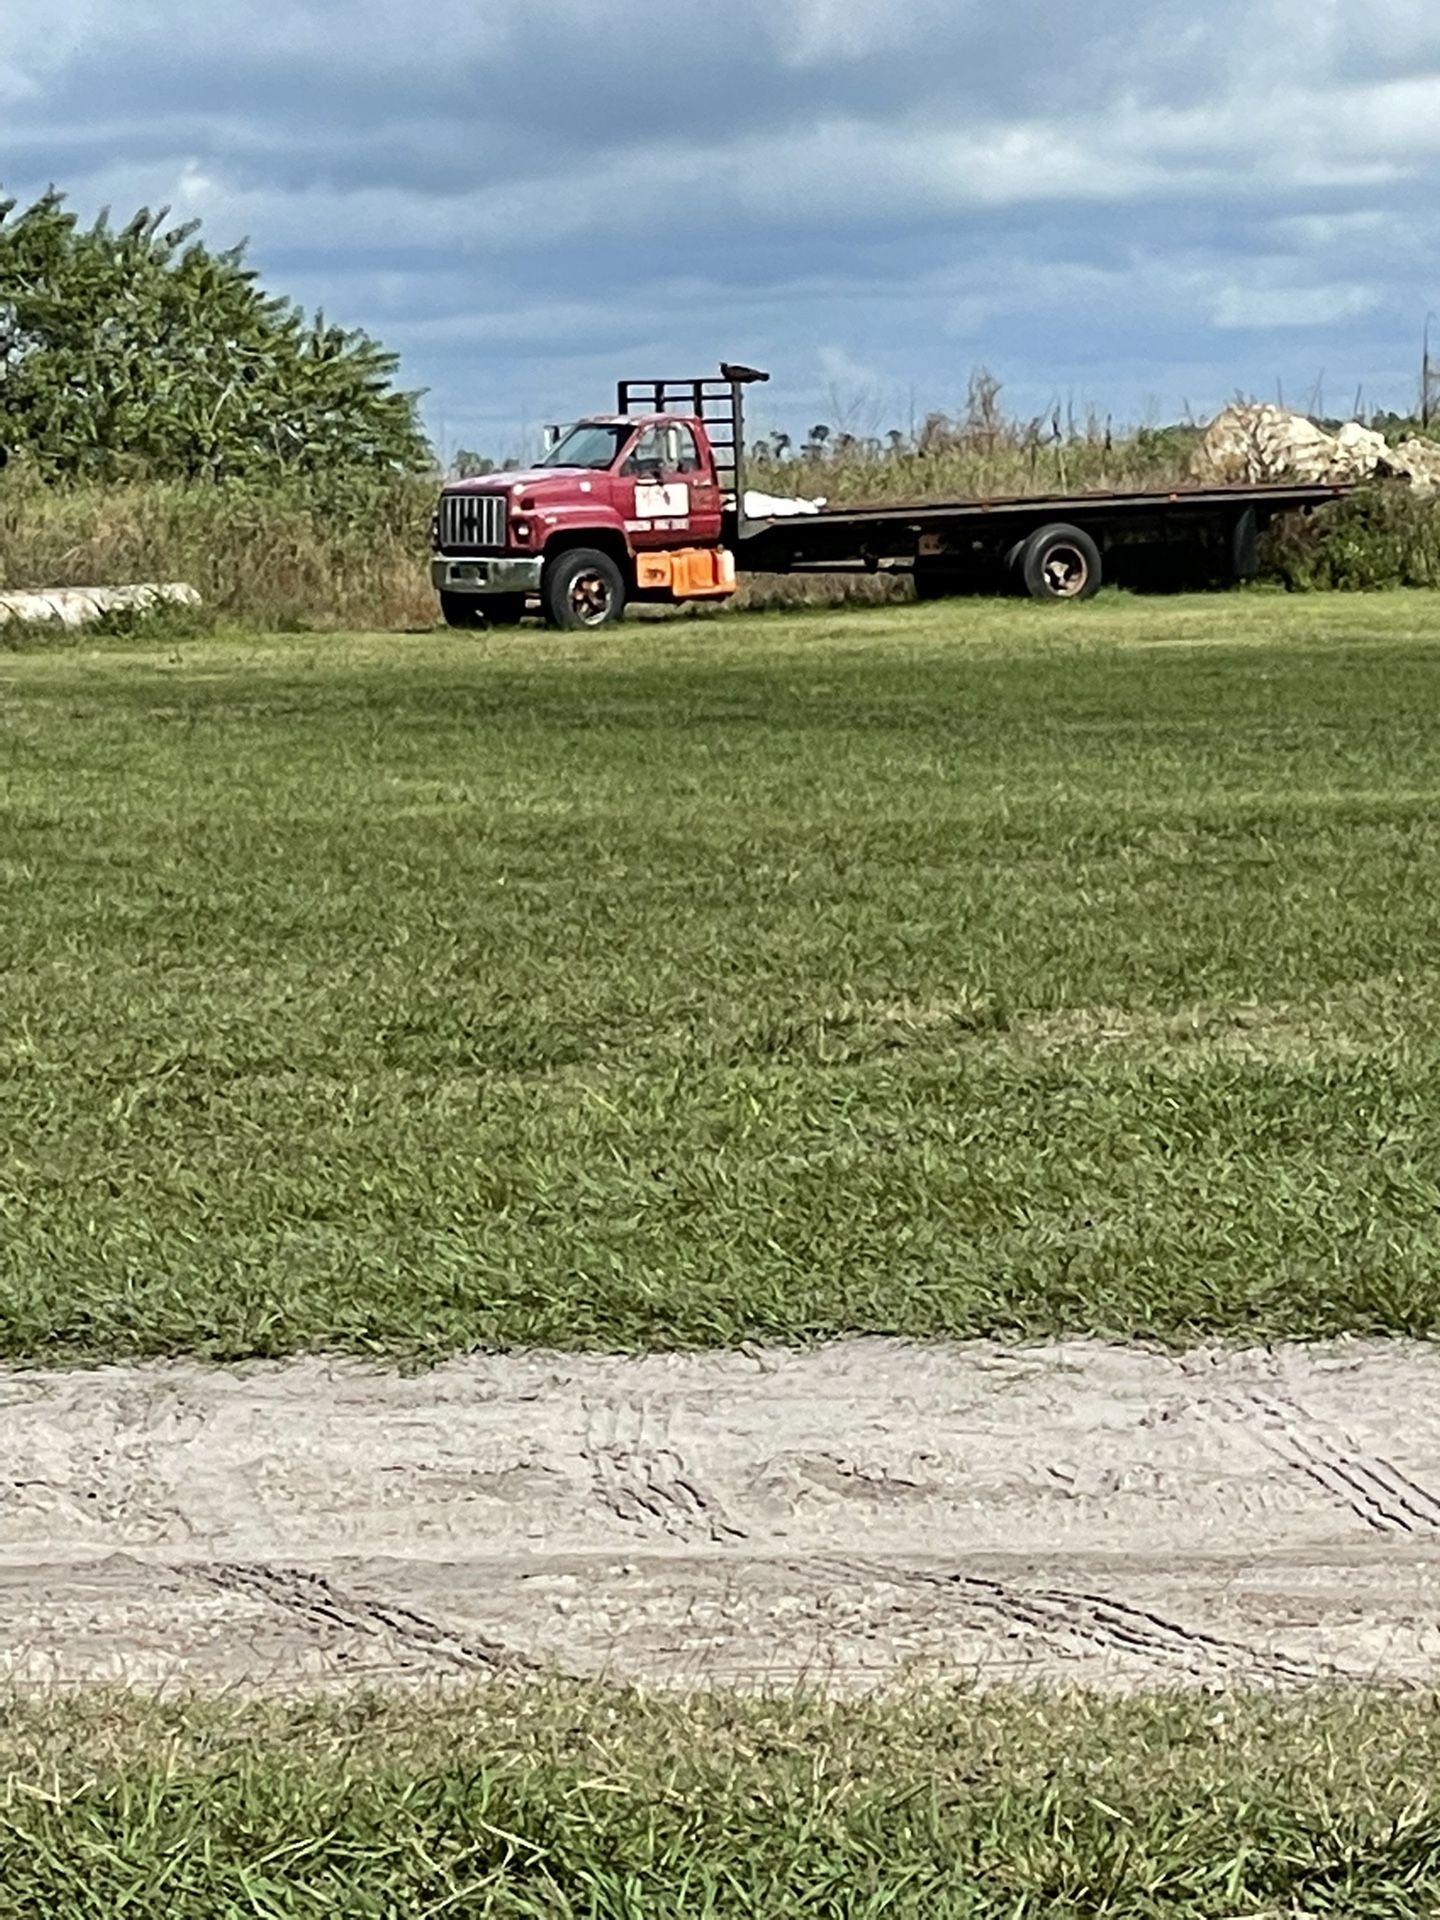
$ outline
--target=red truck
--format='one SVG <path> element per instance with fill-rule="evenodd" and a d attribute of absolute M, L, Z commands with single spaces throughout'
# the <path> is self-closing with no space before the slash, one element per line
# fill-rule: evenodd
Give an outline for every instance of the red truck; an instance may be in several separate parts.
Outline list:
<path fill-rule="evenodd" d="M 1201 580 L 1229 582 L 1254 574 L 1258 535 L 1280 513 L 1310 509 L 1349 491 L 1340 484 L 1253 485 L 921 503 L 819 510 L 747 493 L 744 402 L 747 387 L 769 377 L 746 367 L 721 366 L 719 378 L 621 381 L 615 412 L 581 420 L 531 469 L 450 483 L 442 493 L 432 529 L 432 576 L 446 621 L 456 627 L 517 624 L 534 607 L 557 629 L 598 629 L 617 621 L 631 602 L 721 601 L 734 593 L 740 573 L 903 573 L 923 600 L 971 592 L 1021 591 L 1041 600 L 1085 600 L 1105 582 L 1165 588 Z"/>

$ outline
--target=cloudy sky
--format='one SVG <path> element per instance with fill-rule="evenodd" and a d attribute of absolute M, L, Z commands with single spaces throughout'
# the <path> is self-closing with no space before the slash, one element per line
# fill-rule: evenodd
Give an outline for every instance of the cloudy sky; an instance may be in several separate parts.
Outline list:
<path fill-rule="evenodd" d="M 769 423 L 797 429 L 839 414 L 869 432 L 960 401 L 972 365 L 992 367 L 1017 410 L 1070 399 L 1131 420 L 1210 410 L 1239 390 L 1347 411 L 1359 387 L 1374 405 L 1411 404 L 1426 310 L 1440 307 L 1440 0 L 469 0 L 225 0 L 0 0 L 0 186 L 24 199 L 53 180 L 85 211 L 163 203 L 200 215 L 218 243 L 247 236 L 268 282 L 398 347 L 437 439 L 503 453 L 543 422 L 605 403 L 617 372 L 691 373 L 730 355 L 772 368 Z"/>

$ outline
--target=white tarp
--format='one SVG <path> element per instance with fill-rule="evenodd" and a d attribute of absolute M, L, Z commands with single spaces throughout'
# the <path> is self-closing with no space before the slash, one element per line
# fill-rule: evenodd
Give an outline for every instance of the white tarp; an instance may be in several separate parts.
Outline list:
<path fill-rule="evenodd" d="M 748 518 L 755 519 L 794 517 L 817 514 L 828 504 L 826 498 L 812 499 L 776 496 L 753 490 L 745 493 L 745 512 Z"/>
<path fill-rule="evenodd" d="M 1380 433 L 1351 421 L 1332 434 L 1305 418 L 1274 405 L 1236 405 L 1224 410 L 1210 426 L 1192 460 L 1192 476 L 1201 483 L 1352 482 L 1375 478 L 1401 478 L 1421 492 L 1440 492 L 1440 446 L 1414 437 L 1392 448 Z"/>
<path fill-rule="evenodd" d="M 194 588 L 182 583 L 166 583 L 107 588 L 76 588 L 0 593 L 0 626 L 12 620 L 41 623 L 54 622 L 69 628 L 78 628 L 98 620 L 107 612 L 128 609 L 144 612 L 160 604 L 199 606 L 202 598 Z"/>

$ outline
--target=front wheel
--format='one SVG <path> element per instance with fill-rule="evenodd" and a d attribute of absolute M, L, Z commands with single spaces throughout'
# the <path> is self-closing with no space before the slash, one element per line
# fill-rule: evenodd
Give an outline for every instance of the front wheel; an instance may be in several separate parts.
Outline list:
<path fill-rule="evenodd" d="M 626 603 L 625 582 L 618 566 L 607 554 L 596 550 L 572 549 L 557 555 L 546 564 L 541 590 L 542 607 L 548 624 L 562 630 L 598 630 L 618 622 L 623 616 Z"/>
<path fill-rule="evenodd" d="M 1027 594 L 1038 600 L 1087 600 L 1098 592 L 1102 582 L 1102 564 L 1099 550 L 1092 537 L 1077 527 L 1056 524 L 1039 529 L 1023 545 L 1017 556 L 1018 571 Z"/>

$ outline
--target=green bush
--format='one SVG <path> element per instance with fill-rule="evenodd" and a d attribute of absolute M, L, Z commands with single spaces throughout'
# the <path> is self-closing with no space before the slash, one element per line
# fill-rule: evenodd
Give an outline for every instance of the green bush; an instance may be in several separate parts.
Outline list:
<path fill-rule="evenodd" d="M 214 252 L 197 238 L 197 221 L 168 226 L 168 210 L 143 209 L 119 228 L 105 216 L 85 228 L 53 188 L 26 210 L 0 196 L 0 446 L 27 453 L 48 476 L 106 481 L 246 479 L 271 482 L 302 474 L 388 475 L 424 470 L 431 457 L 418 420 L 418 395 L 394 388 L 399 359 L 362 332 L 339 327 L 263 290 L 241 247 Z"/>
<path fill-rule="evenodd" d="M 1293 590 L 1369 591 L 1400 587 L 1440 588 L 1440 500 L 1420 495 L 1402 483 L 1380 483 L 1306 516 L 1292 515 L 1279 522 L 1269 538 L 1265 570 Z"/>

